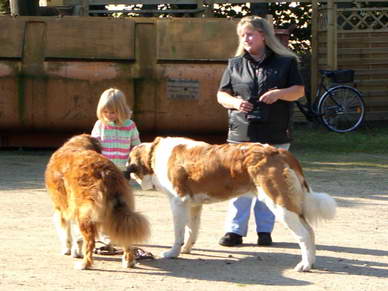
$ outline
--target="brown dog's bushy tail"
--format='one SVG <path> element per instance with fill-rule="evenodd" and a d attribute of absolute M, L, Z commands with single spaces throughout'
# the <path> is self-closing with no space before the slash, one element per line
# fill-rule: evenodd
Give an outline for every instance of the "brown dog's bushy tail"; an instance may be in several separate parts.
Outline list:
<path fill-rule="evenodd" d="M 134 243 L 144 242 L 150 236 L 150 228 L 149 223 L 145 216 L 140 213 L 135 211 L 134 206 L 134 199 L 132 191 L 122 173 L 116 172 L 112 180 L 112 176 L 110 174 L 109 181 L 104 182 L 106 192 L 105 203 L 106 205 L 103 217 L 100 217 L 101 221 L 102 232 L 107 235 L 113 243 L 122 246 L 128 246 Z"/>
<path fill-rule="evenodd" d="M 121 206 L 114 208 L 112 215 L 103 223 L 103 232 L 107 234 L 113 243 L 122 246 L 127 246 L 144 241 L 148 238 L 150 233 L 148 220 L 141 214 L 137 212 L 128 211 L 128 208 Z"/>

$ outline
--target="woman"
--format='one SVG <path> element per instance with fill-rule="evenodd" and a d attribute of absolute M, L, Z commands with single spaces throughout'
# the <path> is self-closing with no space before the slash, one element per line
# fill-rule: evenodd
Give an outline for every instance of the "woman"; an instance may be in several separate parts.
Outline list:
<path fill-rule="evenodd" d="M 230 59 L 223 75 L 217 96 L 218 102 L 228 110 L 229 119 L 228 142 L 232 143 L 251 142 L 267 143 L 280 148 L 288 149 L 291 141 L 290 129 L 292 110 L 292 102 L 304 96 L 304 87 L 302 78 L 298 70 L 298 57 L 281 43 L 276 37 L 272 26 L 263 18 L 256 16 L 249 16 L 241 19 L 237 26 L 237 32 L 239 39 L 239 44 L 234 58 Z M 226 227 L 226 234 L 221 238 L 219 243 L 224 246 L 233 246 L 242 244 L 242 237 L 246 236 L 251 204 L 253 199 L 249 197 L 240 197 L 230 201 Z M 256 228 L 258 235 L 258 245 L 272 245 L 271 233 L 274 225 L 274 216 L 265 204 L 255 199 L 255 209 Z"/>

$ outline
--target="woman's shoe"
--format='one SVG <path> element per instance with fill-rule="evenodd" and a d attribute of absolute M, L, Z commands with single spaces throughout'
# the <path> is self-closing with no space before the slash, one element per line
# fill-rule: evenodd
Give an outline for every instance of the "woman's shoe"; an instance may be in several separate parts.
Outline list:
<path fill-rule="evenodd" d="M 229 232 L 228 232 L 219 240 L 219 244 L 223 246 L 232 246 L 241 245 L 242 243 L 242 236 L 235 233 Z"/>
<path fill-rule="evenodd" d="M 272 233 L 260 232 L 258 234 L 258 240 L 257 244 L 261 246 L 268 246 L 272 245 L 272 241 L 271 234 Z"/>

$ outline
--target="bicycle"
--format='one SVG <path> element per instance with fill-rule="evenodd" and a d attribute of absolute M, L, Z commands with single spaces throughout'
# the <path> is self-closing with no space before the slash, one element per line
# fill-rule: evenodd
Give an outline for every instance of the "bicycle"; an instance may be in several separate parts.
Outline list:
<path fill-rule="evenodd" d="M 299 101 L 295 101 L 299 109 L 308 121 L 317 121 L 323 124 L 329 130 L 339 133 L 346 133 L 357 129 L 365 121 L 365 103 L 361 93 L 356 89 L 348 85 L 344 85 L 344 83 L 352 82 L 354 78 L 354 70 L 320 70 L 319 72 L 321 76 L 319 86 L 313 103 L 311 96 L 306 96 L 306 103 L 302 103 Z M 325 84 L 325 79 L 332 80 L 335 84 L 331 87 L 327 87 Z"/>

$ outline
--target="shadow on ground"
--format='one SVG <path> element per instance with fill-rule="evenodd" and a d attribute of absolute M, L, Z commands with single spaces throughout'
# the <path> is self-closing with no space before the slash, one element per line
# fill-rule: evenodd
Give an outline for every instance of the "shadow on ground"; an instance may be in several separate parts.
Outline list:
<path fill-rule="evenodd" d="M 142 260 L 136 267 L 136 273 L 161 277 L 169 276 L 191 280 L 220 281 L 244 285 L 258 285 L 300 286 L 312 284 L 308 281 L 285 277 L 284 272 L 293 268 L 300 259 L 300 255 L 296 255 L 283 253 L 257 252 L 244 251 L 244 246 L 249 247 L 253 245 L 246 244 L 240 247 L 236 247 L 231 250 L 193 249 L 192 254 L 175 259 L 167 259 L 161 258 L 153 260 Z M 332 252 L 339 255 L 329 256 L 317 256 L 317 262 L 312 273 L 324 273 L 330 275 L 360 275 L 384 278 L 388 277 L 388 270 L 382 272 L 382 268 L 387 268 L 388 264 L 380 263 L 368 260 L 356 260 L 344 258 L 340 255 L 346 253 L 379 256 L 388 256 L 388 251 L 335 246 L 317 245 L 317 249 Z M 276 243 L 273 248 L 299 249 L 298 245 L 294 243 Z M 98 256 L 95 260 L 121 261 L 121 257 L 108 257 Z M 142 245 L 145 249 L 150 248 L 169 249 L 165 246 L 155 245 Z M 103 270 L 98 271 L 117 272 L 121 271 Z M 247 256 L 241 259 L 236 257 L 242 255 Z M 241 274 L 241 268 L 244 268 L 245 272 Z"/>

